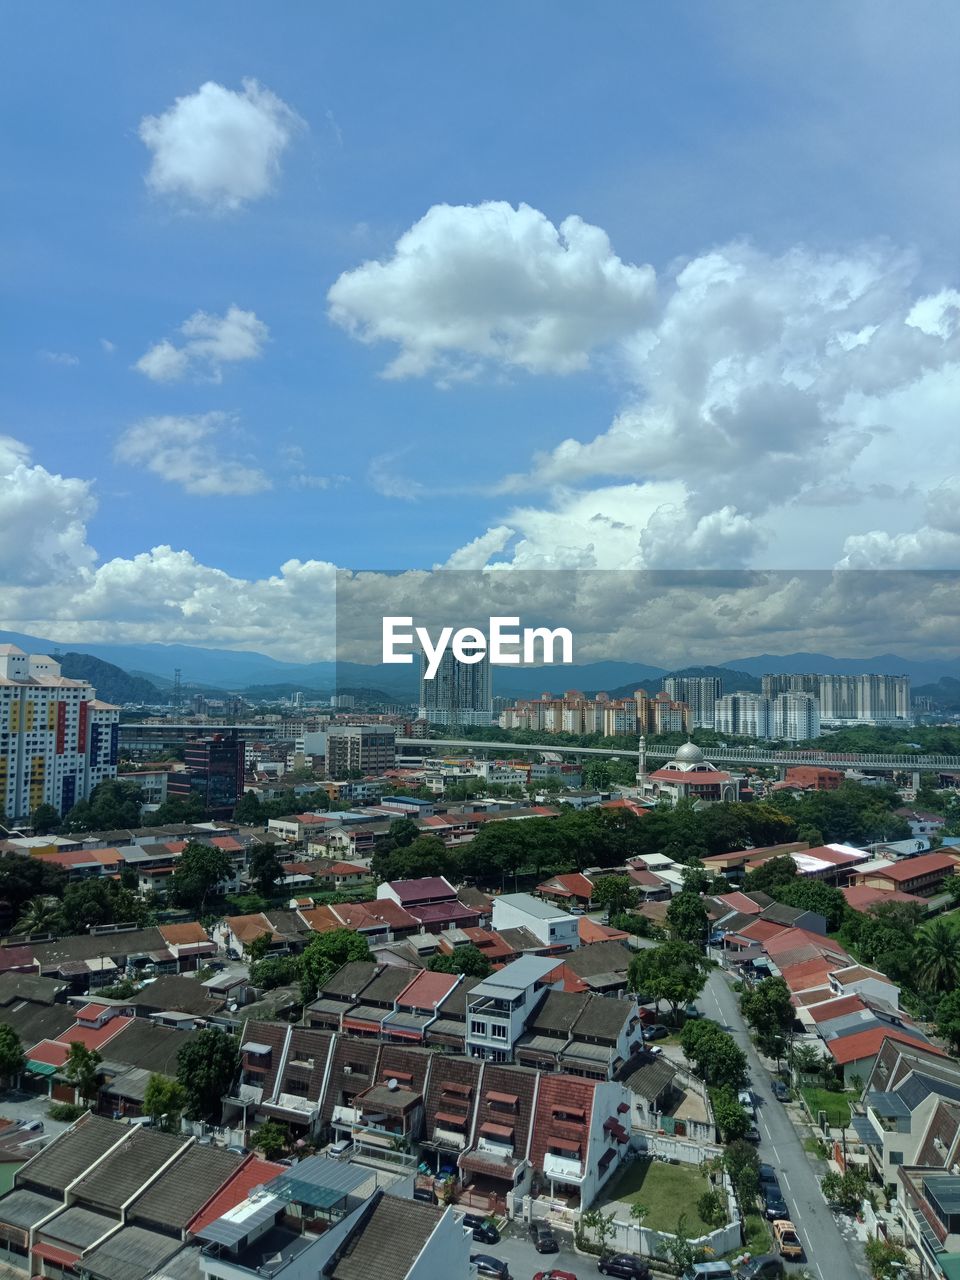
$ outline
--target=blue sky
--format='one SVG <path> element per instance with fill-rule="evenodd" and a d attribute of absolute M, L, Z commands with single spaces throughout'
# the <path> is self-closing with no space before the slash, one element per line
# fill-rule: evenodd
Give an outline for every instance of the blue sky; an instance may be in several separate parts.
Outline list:
<path fill-rule="evenodd" d="M 295 650 L 295 637 L 275 638 L 273 577 L 301 604 L 315 578 L 292 584 L 285 562 L 394 569 L 497 561 L 525 567 L 955 567 L 960 544 L 957 368 L 960 321 L 956 252 L 958 90 L 955 63 L 960 13 L 948 4 L 702 2 L 510 5 L 41 4 L 9 11 L 1 55 L 0 264 L 4 291 L 0 471 L 0 577 L 8 586 L 1 625 L 65 637 L 179 639 Z M 201 85 L 215 86 L 237 127 L 227 140 L 207 138 Z M 226 616 L 228 602 L 261 619 L 247 632 Z M 263 164 L 250 154 L 272 129 L 280 143 Z M 221 329 L 232 306 L 242 333 Z M 181 179 L 157 173 L 164 154 Z"/>

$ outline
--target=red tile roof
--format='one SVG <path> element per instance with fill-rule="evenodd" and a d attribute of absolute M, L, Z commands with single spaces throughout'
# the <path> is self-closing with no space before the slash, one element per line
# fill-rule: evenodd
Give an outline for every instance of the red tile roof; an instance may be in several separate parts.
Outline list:
<path fill-rule="evenodd" d="M 568 1142 L 582 1142 L 582 1149 L 585 1154 L 596 1082 L 560 1073 L 541 1076 L 534 1123 L 530 1157 L 532 1165 L 539 1170 L 543 1169 L 544 1156 L 550 1145 L 559 1139 Z M 584 1121 L 566 1122 L 553 1117 L 555 1111 L 572 1114 L 579 1110 L 583 1113 Z"/>
<path fill-rule="evenodd" d="M 627 932 L 607 926 L 601 924 L 584 915 L 578 918 L 578 929 L 581 945 L 588 945 L 596 942 L 611 941 L 628 941 L 630 936 Z"/>
<path fill-rule="evenodd" d="M 183 945 L 206 942 L 210 941 L 209 934 L 199 922 L 188 922 L 177 924 L 166 924 L 158 926 L 159 931 L 166 942 L 173 945 Z"/>
<path fill-rule="evenodd" d="M 806 990 L 812 987 L 825 985 L 826 979 L 835 967 L 830 961 L 818 958 L 781 969 L 781 974 L 791 991 L 798 992 Z"/>
<path fill-rule="evenodd" d="M 350 875 L 361 877 L 366 877 L 370 875 L 369 871 L 366 867 L 355 864 L 344 862 L 335 862 L 325 870 L 325 874 L 332 874 L 342 876 Z"/>
<path fill-rule="evenodd" d="M 732 937 L 741 937 L 761 944 L 769 941 L 787 930 L 786 926 L 765 920 L 756 920 L 751 924 L 738 931 Z"/>
<path fill-rule="evenodd" d="M 853 910 L 863 913 L 868 913 L 872 907 L 881 903 L 895 902 L 916 903 L 922 903 L 924 899 L 896 889 L 881 889 L 863 885 L 846 886 L 841 891 L 847 903 Z"/>
<path fill-rule="evenodd" d="M 817 1005 L 810 1009 L 810 1016 L 815 1023 L 827 1021 L 855 1012 L 865 1010 L 867 1006 L 859 996 L 842 996 Z"/>
<path fill-rule="evenodd" d="M 453 886 L 443 877 L 424 877 L 415 879 L 393 881 L 389 885 L 399 899 L 401 904 L 419 902 L 425 898 L 442 899 L 453 899 L 456 895 Z"/>
<path fill-rule="evenodd" d="M 899 884 L 924 876 L 945 873 L 955 873 L 959 867 L 956 859 L 944 853 L 934 852 L 914 858 L 907 858 L 881 870 L 873 870 L 863 873 L 873 878 L 883 878 Z"/>
<path fill-rule="evenodd" d="M 397 1007 L 414 1008 L 434 1008 L 445 999 L 458 984 L 459 976 L 425 970 L 420 972 L 396 998 Z"/>
<path fill-rule="evenodd" d="M 886 1038 L 921 1048 L 927 1052 L 947 1056 L 933 1045 L 903 1031 L 882 1024 L 865 1031 L 847 1036 L 840 1036 L 826 1042 L 826 1047 L 839 1065 L 845 1065 L 877 1056 Z"/>
<path fill-rule="evenodd" d="M 666 884 L 664 880 L 645 867 L 632 867 L 628 869 L 628 876 L 634 883 L 653 888 L 664 888 Z"/>
<path fill-rule="evenodd" d="M 268 1182 L 287 1171 L 285 1166 L 266 1161 L 251 1155 L 224 1186 L 210 1198 L 188 1225 L 188 1232 L 194 1236 L 211 1223 L 245 1200 L 253 1189 Z"/>
<path fill-rule="evenodd" d="M 751 898 L 740 892 L 732 892 L 727 894 L 719 895 L 717 900 L 723 903 L 732 910 L 744 914 L 753 915 L 760 914 L 762 908 Z"/>
<path fill-rule="evenodd" d="M 588 901 L 593 897 L 593 883 L 580 873 L 570 873 L 552 877 L 536 886 L 536 893 L 565 897 L 578 897 Z"/>

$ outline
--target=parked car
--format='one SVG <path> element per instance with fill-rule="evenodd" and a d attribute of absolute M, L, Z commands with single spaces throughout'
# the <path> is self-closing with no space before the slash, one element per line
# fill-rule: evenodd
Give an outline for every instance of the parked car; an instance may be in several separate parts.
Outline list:
<path fill-rule="evenodd" d="M 437 1198 L 435 1192 L 429 1187 L 424 1186 L 418 1187 L 415 1186 L 413 1192 L 413 1199 L 417 1201 L 433 1204 L 437 1204 Z"/>
<path fill-rule="evenodd" d="M 698 1019 L 704 1016 L 701 1010 L 692 1003 L 686 1005 L 683 1012 L 686 1019 Z"/>
<path fill-rule="evenodd" d="M 786 1273 L 782 1261 L 774 1255 L 770 1254 L 752 1259 L 741 1266 L 737 1273 L 737 1280 L 784 1280 Z"/>
<path fill-rule="evenodd" d="M 25 1133 L 42 1133 L 44 1130 L 44 1122 L 39 1119 L 26 1119 L 20 1122 L 20 1132 Z"/>
<path fill-rule="evenodd" d="M 649 1266 L 632 1254 L 617 1253 L 603 1257 L 598 1263 L 598 1269 L 601 1274 L 618 1277 L 622 1277 L 626 1280 L 650 1280 L 651 1274 Z"/>
<path fill-rule="evenodd" d="M 789 1219 L 789 1211 L 778 1184 L 769 1184 L 763 1188 L 764 1208 L 765 1217 L 770 1221 L 781 1219 Z"/>
<path fill-rule="evenodd" d="M 758 1176 L 761 1188 L 769 1184 L 779 1186 L 776 1171 L 770 1164 L 765 1163 L 761 1163 L 758 1167 Z"/>
<path fill-rule="evenodd" d="M 559 1252 L 559 1244 L 553 1231 L 545 1222 L 532 1222 L 529 1229 L 531 1238 L 537 1253 L 548 1253 Z"/>
<path fill-rule="evenodd" d="M 759 1130 L 755 1124 L 750 1124 L 744 1134 L 744 1140 L 751 1143 L 757 1144 L 761 1141 Z"/>
<path fill-rule="evenodd" d="M 333 1159 L 343 1159 L 347 1157 L 353 1146 L 353 1139 L 342 1139 L 333 1142 L 328 1146 L 327 1151 L 328 1156 Z"/>
<path fill-rule="evenodd" d="M 476 1268 L 479 1275 L 494 1277 L 498 1280 L 511 1280 L 507 1262 L 490 1255 L 478 1254 L 470 1256 L 470 1261 Z"/>
<path fill-rule="evenodd" d="M 790 1090 L 786 1084 L 781 1080 L 775 1080 L 772 1084 L 772 1091 L 775 1098 L 782 1102 L 786 1102 L 790 1100 Z"/>
<path fill-rule="evenodd" d="M 463 1216 L 463 1226 L 472 1230 L 474 1241 L 489 1244 L 497 1244 L 501 1237 L 497 1227 L 485 1217 L 477 1214 L 468 1213 Z"/>
<path fill-rule="evenodd" d="M 562 1270 L 549 1270 L 536 1273 L 532 1280 L 577 1280 L 577 1276 L 573 1273 Z"/>
<path fill-rule="evenodd" d="M 669 1035 L 669 1031 L 667 1027 L 661 1024 L 654 1024 L 643 1029 L 643 1037 L 645 1041 L 653 1041 L 665 1038 Z"/>
<path fill-rule="evenodd" d="M 752 1118 L 755 1113 L 755 1105 L 752 1093 L 749 1089 L 741 1089 L 737 1095 L 739 1104 L 744 1108 Z"/>
<path fill-rule="evenodd" d="M 708 1261 L 694 1264 L 683 1274 L 682 1280 L 736 1280 L 728 1263 L 716 1261 Z"/>
<path fill-rule="evenodd" d="M 793 1223 L 789 1220 L 777 1220 L 773 1224 L 774 1243 L 780 1255 L 789 1259 L 802 1260 L 804 1251 Z"/>

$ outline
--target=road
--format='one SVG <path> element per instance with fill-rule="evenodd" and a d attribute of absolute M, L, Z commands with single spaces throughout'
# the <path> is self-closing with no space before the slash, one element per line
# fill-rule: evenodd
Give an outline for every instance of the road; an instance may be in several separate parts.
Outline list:
<path fill-rule="evenodd" d="M 525 1223 L 512 1223 L 507 1226 L 500 1242 L 494 1246 L 472 1243 L 471 1254 L 484 1253 L 497 1257 L 507 1262 L 512 1280 L 529 1280 L 540 1271 L 554 1269 L 566 1271 L 582 1278 L 598 1276 L 596 1260 L 575 1253 L 572 1246 L 572 1235 L 560 1231 L 556 1232 L 560 1252 L 552 1254 L 538 1254 L 530 1241 Z"/>
<path fill-rule="evenodd" d="M 735 994 L 731 990 L 722 970 L 716 969 L 710 973 L 705 990 L 697 1003 L 704 1013 L 726 1027 L 747 1055 L 752 1089 L 757 1101 L 757 1124 L 761 1135 L 760 1156 L 777 1170 L 782 1191 L 805 1249 L 807 1268 L 824 1280 L 869 1274 L 860 1247 L 844 1237 L 832 1212 L 827 1208 L 820 1191 L 818 1182 L 798 1134 L 784 1108 L 773 1096 L 770 1087 L 771 1077 L 757 1055 L 740 1012 Z"/>

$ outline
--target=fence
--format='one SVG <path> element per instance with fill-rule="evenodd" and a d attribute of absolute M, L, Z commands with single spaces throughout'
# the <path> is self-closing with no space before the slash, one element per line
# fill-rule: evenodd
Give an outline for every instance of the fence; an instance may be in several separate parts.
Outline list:
<path fill-rule="evenodd" d="M 723 1149 L 717 1144 L 703 1142 L 696 1139 L 687 1139 L 665 1134 L 641 1133 L 633 1136 L 634 1149 L 640 1157 L 651 1157 L 679 1163 L 698 1165 L 721 1154 Z"/>

